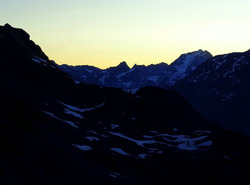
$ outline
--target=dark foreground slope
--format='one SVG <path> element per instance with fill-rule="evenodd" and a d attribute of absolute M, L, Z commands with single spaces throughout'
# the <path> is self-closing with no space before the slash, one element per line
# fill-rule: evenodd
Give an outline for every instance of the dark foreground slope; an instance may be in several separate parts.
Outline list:
<path fill-rule="evenodd" d="M 150 87 L 141 89 L 135 94 L 128 94 L 119 89 L 107 88 L 102 88 L 92 85 L 78 84 L 57 68 L 47 57 L 29 38 L 28 34 L 21 30 L 6 25 L 0 28 L 0 83 L 1 87 L 0 96 L 0 184 L 36 185 L 53 184 L 67 185 L 76 184 L 110 184 L 133 185 L 144 184 L 149 185 L 154 184 L 249 184 L 249 145 L 249 141 L 240 134 L 222 129 L 197 114 L 184 99 L 174 92 Z"/>
<path fill-rule="evenodd" d="M 240 131 L 250 137 L 250 87 L 250 50 L 242 53 L 233 53 L 217 56 L 200 65 L 195 72 L 188 77 L 182 80 L 176 84 L 175 89 L 188 99 L 195 108 L 199 112 L 206 117 L 219 123 L 224 127 Z"/>

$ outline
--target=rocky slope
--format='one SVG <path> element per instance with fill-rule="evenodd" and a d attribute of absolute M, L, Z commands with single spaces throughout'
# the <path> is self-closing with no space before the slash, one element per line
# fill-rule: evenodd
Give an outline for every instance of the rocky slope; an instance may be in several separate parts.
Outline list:
<path fill-rule="evenodd" d="M 29 39 L 29 35 L 22 30 L 7 25 L 0 27 L 0 83 L 1 87 L 0 96 L 0 163 L 0 184 L 38 185 L 51 184 L 67 185 L 72 184 L 102 184 L 117 185 L 186 184 L 249 184 L 250 159 L 249 140 L 239 134 L 220 128 L 214 123 L 198 115 L 183 98 L 175 92 L 151 87 L 142 88 L 134 94 L 126 93 L 119 89 L 109 88 L 101 88 L 95 85 L 88 85 L 76 82 L 65 73 L 61 72 L 53 62 L 49 60 L 42 50 Z"/>

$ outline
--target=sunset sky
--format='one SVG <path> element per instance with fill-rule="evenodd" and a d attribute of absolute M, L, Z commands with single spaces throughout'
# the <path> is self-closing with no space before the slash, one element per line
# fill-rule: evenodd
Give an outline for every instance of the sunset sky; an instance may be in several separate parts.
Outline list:
<path fill-rule="evenodd" d="M 83 65 L 93 65 L 101 68 L 105 68 L 118 65 L 121 61 L 125 61 L 132 67 L 135 63 L 148 65 L 163 62 L 170 63 L 174 61 L 180 54 L 193 51 L 200 49 L 207 50 L 214 55 L 238 51 L 242 52 L 250 49 L 250 0 L 239 0 L 235 1 L 229 0 L 148 0 L 42 0 L 0 0 L 0 24 L 10 23 L 13 27 L 18 27 L 24 29 L 31 35 L 31 39 L 41 46 L 45 53 L 58 64 Z"/>

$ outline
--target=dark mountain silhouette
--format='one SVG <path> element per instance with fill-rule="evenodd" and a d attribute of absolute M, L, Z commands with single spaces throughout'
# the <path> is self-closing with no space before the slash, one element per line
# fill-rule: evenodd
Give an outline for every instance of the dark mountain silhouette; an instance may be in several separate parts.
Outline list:
<path fill-rule="evenodd" d="M 28 34 L 20 29 L 13 28 L 9 25 L 0 27 L 0 83 L 1 87 L 0 96 L 0 164 L 0 185 L 14 184 L 23 185 L 42 185 L 47 184 L 74 185 L 83 184 L 134 185 L 143 184 L 147 185 L 166 184 L 223 184 L 249 184 L 250 159 L 249 140 L 240 134 L 219 127 L 214 123 L 202 117 L 192 109 L 185 99 L 173 91 L 169 91 L 154 87 L 146 87 L 139 90 L 134 94 L 125 93 L 120 89 L 101 87 L 76 82 L 65 73 L 59 70 L 52 60 L 51 62 L 40 48 L 31 41 Z M 126 65 L 122 64 L 122 69 Z"/>
<path fill-rule="evenodd" d="M 96 84 L 101 86 L 114 87 L 121 88 L 125 90 L 136 90 L 142 87 L 149 86 L 166 87 L 175 84 L 179 80 L 187 76 L 193 71 L 202 63 L 213 56 L 210 53 L 206 51 L 199 50 L 194 52 L 183 54 L 175 61 L 169 65 L 165 63 L 161 63 L 159 64 L 146 66 L 142 65 L 135 65 L 130 69 L 126 63 L 127 62 L 121 62 L 118 66 L 109 68 L 105 70 L 102 70 L 98 68 L 87 66 L 74 66 L 62 65 L 58 67 L 63 71 L 66 72 L 78 81 L 85 83 L 92 84 Z"/>
<path fill-rule="evenodd" d="M 250 50 L 242 53 L 233 53 L 217 56 L 205 62 L 198 67 L 196 71 L 186 78 L 180 81 L 176 84 L 175 89 L 188 99 L 196 109 L 198 111 L 203 115 L 215 121 L 225 127 L 228 128 L 241 131 L 250 137 L 250 97 L 249 99 L 250 91 Z"/>

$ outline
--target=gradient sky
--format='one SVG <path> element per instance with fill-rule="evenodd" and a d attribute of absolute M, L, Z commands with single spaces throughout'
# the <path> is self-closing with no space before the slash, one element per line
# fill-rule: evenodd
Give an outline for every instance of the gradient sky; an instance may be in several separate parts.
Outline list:
<path fill-rule="evenodd" d="M 173 62 L 180 54 L 200 49 L 207 50 L 215 55 L 238 51 L 242 52 L 250 49 L 250 0 L 188 0 L 87 0 L 0 0 L 0 25 L 8 23 L 15 27 L 19 27 L 25 30 L 31 35 L 31 39 L 41 46 L 45 53 L 58 64 L 83 65 L 93 65 L 101 68 L 105 68 L 118 65 L 121 61 L 125 61 L 132 67 L 135 63 L 148 65 L 154 63 L 166 62 L 169 63 Z"/>

